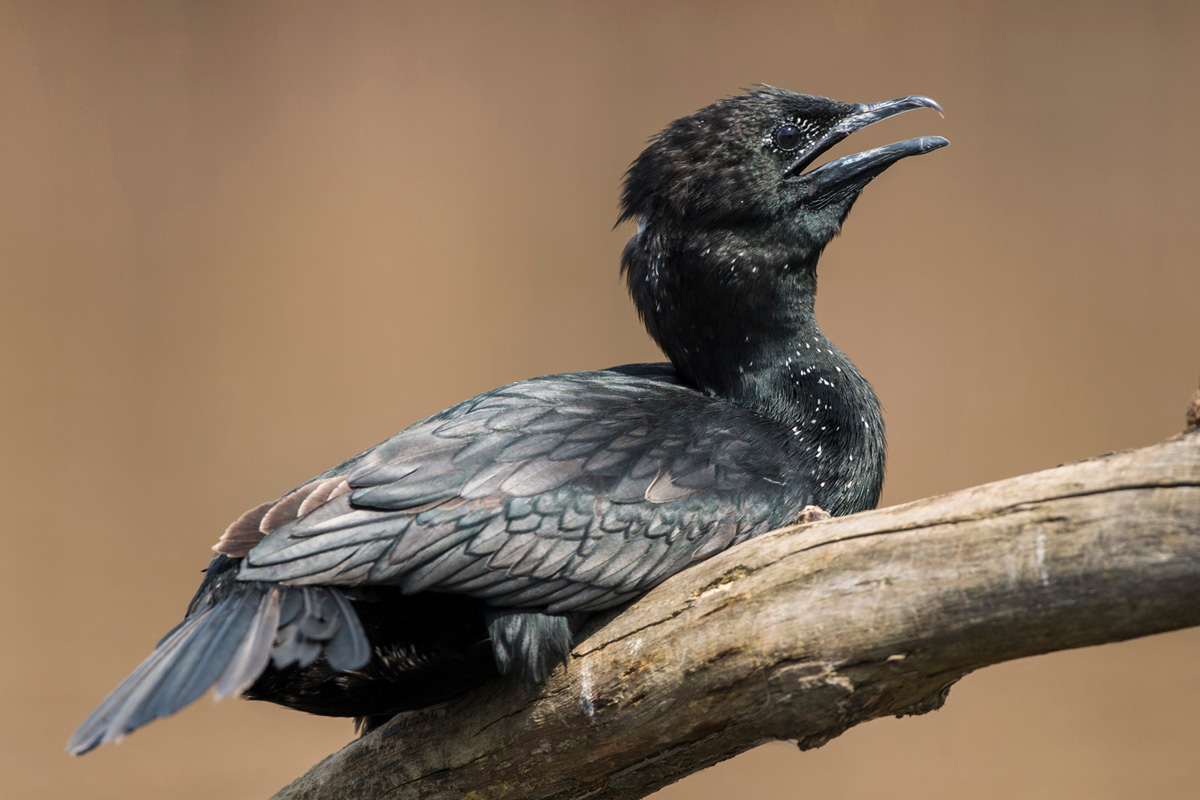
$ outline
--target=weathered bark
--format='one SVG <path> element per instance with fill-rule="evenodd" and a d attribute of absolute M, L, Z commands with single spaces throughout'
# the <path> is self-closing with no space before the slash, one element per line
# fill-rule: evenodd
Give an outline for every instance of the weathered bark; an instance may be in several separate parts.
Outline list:
<path fill-rule="evenodd" d="M 748 542 L 676 576 L 586 636 L 545 687 L 529 692 L 499 681 L 451 704 L 408 714 L 340 750 L 278 794 L 279 798 L 634 798 L 770 739 L 794 739 L 804 748 L 819 746 L 853 725 L 884 715 L 920 713 L 941 706 L 952 683 L 979 667 L 1039 653 L 1109 642 L 1200 624 L 1200 432 L 1161 443 L 900 506 L 781 530 Z"/>

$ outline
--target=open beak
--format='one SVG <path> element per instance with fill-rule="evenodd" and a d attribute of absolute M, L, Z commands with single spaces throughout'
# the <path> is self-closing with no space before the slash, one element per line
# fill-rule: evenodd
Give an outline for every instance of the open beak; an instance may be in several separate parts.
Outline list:
<path fill-rule="evenodd" d="M 786 180 L 808 184 L 811 198 L 830 198 L 842 194 L 844 190 L 859 191 L 872 179 L 896 162 L 908 156 L 923 154 L 948 145 L 949 141 L 941 137 L 921 137 L 903 141 L 836 159 L 806 173 L 802 171 L 822 154 L 854 132 L 887 118 L 918 108 L 932 108 L 942 113 L 940 105 L 930 98 L 922 96 L 911 96 L 894 100 L 852 106 L 851 113 L 838 122 L 819 140 L 787 169 Z"/>

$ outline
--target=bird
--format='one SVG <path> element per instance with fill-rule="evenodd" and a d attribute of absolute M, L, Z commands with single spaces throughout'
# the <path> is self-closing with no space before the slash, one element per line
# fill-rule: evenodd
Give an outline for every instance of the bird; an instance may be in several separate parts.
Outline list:
<path fill-rule="evenodd" d="M 421 421 L 298 487 L 241 515 L 224 532 L 184 618 L 84 721 L 67 743 L 68 753 L 81 754 L 175 712 L 211 690 L 215 698 L 241 695 L 320 715 L 352 717 L 367 731 L 399 713 L 447 701 L 499 676 L 532 687 L 568 658 L 583 619 L 633 600 L 686 567 L 766 532 L 818 513 L 845 515 L 877 506 L 883 481 L 886 447 L 881 406 L 870 384 L 815 323 L 816 264 L 867 184 L 898 161 L 949 145 L 943 137 L 913 138 L 811 166 L 816 159 L 855 131 L 909 110 L 942 107 L 924 95 L 873 103 L 848 103 L 761 85 L 682 117 L 653 137 L 625 173 L 618 222 L 637 223 L 619 265 L 639 316 L 668 361 L 527 379 L 485 392 Z"/>

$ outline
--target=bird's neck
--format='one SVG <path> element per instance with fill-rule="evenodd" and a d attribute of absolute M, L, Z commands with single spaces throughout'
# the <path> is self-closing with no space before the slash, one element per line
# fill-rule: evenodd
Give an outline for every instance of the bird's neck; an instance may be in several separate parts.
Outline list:
<path fill-rule="evenodd" d="M 633 295 L 647 327 L 683 379 L 701 391 L 752 409 L 788 427 L 797 459 L 812 466 L 814 481 L 838 488 L 842 495 L 826 494 L 822 500 L 834 514 L 873 506 L 878 502 L 885 450 L 882 413 L 874 391 L 856 367 L 818 328 L 814 312 L 817 252 L 807 259 L 754 241 L 777 241 L 761 234 L 741 235 L 727 232 L 715 237 L 678 238 L 672 242 L 643 241 L 645 230 L 627 246 L 623 260 Z"/>

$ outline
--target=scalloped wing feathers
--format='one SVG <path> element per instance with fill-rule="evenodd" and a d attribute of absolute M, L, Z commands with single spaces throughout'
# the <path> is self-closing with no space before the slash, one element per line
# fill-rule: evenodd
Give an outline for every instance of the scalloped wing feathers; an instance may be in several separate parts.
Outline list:
<path fill-rule="evenodd" d="M 668 365 L 640 365 L 617 370 L 544 377 L 507 386 L 478 396 L 414 426 L 274 502 L 254 508 L 230 526 L 215 549 L 245 559 L 239 578 L 298 584 L 392 584 L 409 593 L 428 590 L 450 591 L 483 598 L 492 606 L 541 608 L 553 613 L 612 606 L 640 593 L 696 560 L 786 521 L 791 504 L 779 512 L 788 477 L 779 439 L 787 434 L 778 424 L 741 407 L 723 403 L 676 384 Z"/>

